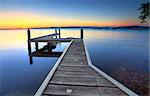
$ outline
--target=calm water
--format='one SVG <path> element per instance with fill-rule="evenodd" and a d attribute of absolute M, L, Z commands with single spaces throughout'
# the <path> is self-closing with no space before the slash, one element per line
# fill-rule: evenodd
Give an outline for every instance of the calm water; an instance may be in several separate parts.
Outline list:
<path fill-rule="evenodd" d="M 148 94 L 148 86 L 149 68 L 148 39 L 149 32 L 146 30 L 141 31 L 135 30 L 102 30 L 84 29 L 84 40 L 88 49 L 91 58 L 94 65 L 122 83 L 123 84 L 128 87 L 135 92 L 139 94 Z M 0 70 L 1 74 L 0 81 L 1 79 L 0 86 L 0 94 L 4 94 L 6 95 L 13 94 L 16 96 L 17 94 L 22 95 L 33 95 L 34 93 L 40 85 L 42 81 L 55 63 L 58 58 L 33 58 L 34 63 L 30 66 L 29 61 L 26 41 L 27 39 L 26 34 L 26 30 L 0 30 L 0 44 L 1 42 L 0 49 Z M 80 37 L 80 29 L 61 29 L 61 37 Z M 41 29 L 35 30 L 35 28 L 32 32 L 32 36 L 34 37 L 51 33 L 55 33 L 53 29 Z M 56 50 L 64 50 L 64 49 L 68 43 L 63 44 L 58 44 Z"/>
<path fill-rule="evenodd" d="M 100 69 L 119 81 L 126 86 L 131 89 L 135 92 L 139 94 L 145 95 L 147 94 L 148 96 L 149 89 L 148 91 L 149 85 L 148 87 L 149 83 L 149 52 L 148 43 L 149 39 L 148 38 L 149 34 L 148 30 L 139 31 L 127 30 L 94 30 L 96 31 L 90 30 L 86 30 L 85 35 L 85 39 L 86 45 L 88 49 L 90 56 L 94 65 L 95 65 Z"/>
<path fill-rule="evenodd" d="M 1 30 L 0 33 L 0 57 L 0 96 L 23 96 L 21 95 L 28 96 L 32 96 L 36 91 L 39 87 L 42 82 L 50 70 L 56 62 L 58 59 L 59 58 L 53 57 L 54 58 L 48 57 L 33 57 L 33 62 L 32 66 L 29 62 L 28 52 L 27 47 L 27 43 L 26 30 Z M 41 34 L 47 34 L 51 32 L 50 30 L 31 30 L 33 31 L 32 35 L 34 36 L 32 37 L 38 36 Z M 63 51 L 66 47 L 69 44 L 67 43 L 59 43 L 53 51 Z M 43 43 L 39 46 L 42 47 Z M 34 48 L 33 46 L 33 50 L 34 52 Z"/>

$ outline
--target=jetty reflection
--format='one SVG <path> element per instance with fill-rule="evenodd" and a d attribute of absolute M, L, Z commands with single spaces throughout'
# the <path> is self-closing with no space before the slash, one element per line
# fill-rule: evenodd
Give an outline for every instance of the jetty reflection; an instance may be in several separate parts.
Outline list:
<path fill-rule="evenodd" d="M 63 52 L 52 52 L 54 51 L 52 50 L 56 48 L 57 43 L 53 42 L 48 42 L 47 45 L 46 45 L 39 49 L 36 49 L 36 51 L 30 53 L 29 57 L 30 61 L 30 64 L 33 64 L 33 57 L 60 57 Z M 28 49 L 28 51 L 29 51 L 29 50 Z"/>

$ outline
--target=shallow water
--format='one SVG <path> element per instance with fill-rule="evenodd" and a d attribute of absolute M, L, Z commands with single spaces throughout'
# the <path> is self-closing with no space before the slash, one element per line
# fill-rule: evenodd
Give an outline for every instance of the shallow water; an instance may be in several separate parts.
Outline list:
<path fill-rule="evenodd" d="M 149 33 L 148 30 L 104 30 L 88 29 L 84 29 L 84 40 L 93 64 L 129 88 L 135 92 L 141 95 L 148 94 L 149 65 L 148 42 L 149 41 L 148 37 Z M 33 58 L 33 65 L 29 64 L 28 52 L 27 47 L 27 37 L 26 30 L 0 30 L 0 44 L 1 42 L 0 49 L 0 70 L 1 74 L 0 81 L 1 79 L 0 94 L 10 95 L 8 94 L 21 95 L 33 95 L 34 93 L 40 85 L 42 81 L 53 66 L 58 58 Z M 80 37 L 80 29 L 61 29 L 61 37 Z M 54 29 L 32 29 L 32 37 L 34 37 L 54 33 Z M 63 50 L 69 43 L 64 43 L 62 44 L 58 44 L 56 50 Z"/>

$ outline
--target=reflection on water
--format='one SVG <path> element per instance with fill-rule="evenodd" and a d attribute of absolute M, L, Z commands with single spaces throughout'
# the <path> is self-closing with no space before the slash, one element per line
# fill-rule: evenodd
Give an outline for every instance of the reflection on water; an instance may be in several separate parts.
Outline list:
<path fill-rule="evenodd" d="M 149 68 L 148 45 L 148 31 L 128 30 L 100 30 L 84 29 L 84 40 L 88 49 L 91 58 L 94 65 L 95 65 L 99 68 L 131 89 L 135 92 L 139 94 L 148 94 L 148 84 Z M 0 81 L 1 79 L 0 86 L 0 94 L 6 94 L 4 95 L 14 94 L 14 96 L 19 95 L 33 95 L 34 93 L 40 85 L 42 81 L 57 60 L 59 58 L 48 58 L 34 57 L 34 62 L 31 66 L 28 61 L 27 38 L 26 30 L 1 30 L 0 33 L 0 52 L 1 56 L 0 65 L 0 70 L 1 74 Z M 68 37 L 80 37 L 80 29 L 61 29 L 61 38 Z M 54 33 L 55 29 L 31 29 L 32 37 L 34 37 Z M 65 47 L 68 43 L 64 43 L 62 44 L 57 44 L 54 50 L 57 51 L 63 51 Z M 39 44 L 40 49 L 46 44 L 42 43 L 44 44 Z M 36 44 L 32 44 L 33 47 Z M 35 51 L 35 49 L 32 50 Z"/>
<path fill-rule="evenodd" d="M 42 82 L 46 76 L 47 74 L 56 62 L 58 59 L 58 57 L 33 57 L 34 61 L 35 62 L 31 65 L 29 62 L 28 52 L 27 41 L 27 35 L 26 30 L 0 30 L 0 55 L 1 53 L 0 62 L 0 96 L 4 96 L 2 95 L 9 96 L 23 96 L 21 95 L 28 96 L 32 96 L 36 91 L 39 87 Z M 41 32 L 43 36 L 44 35 L 54 32 L 53 31 L 53 30 L 32 30 L 32 37 L 41 36 Z M 53 49 L 53 52 L 63 52 L 63 51 L 68 44 L 69 43 L 58 43 L 55 49 Z M 39 48 L 42 48 L 45 44 L 46 43 L 41 43 L 40 45 L 39 43 Z M 35 44 L 32 44 L 33 48 L 33 51 L 35 51 L 35 47 L 34 49 Z"/>
<path fill-rule="evenodd" d="M 58 45 L 62 43 L 53 42 L 49 42 L 41 48 L 38 48 L 38 45 L 35 49 L 37 50 L 33 52 L 31 52 L 32 48 L 32 46 L 29 48 L 28 46 L 28 50 L 30 62 L 31 65 L 33 62 L 33 57 L 60 57 L 62 55 L 63 51 L 61 50 L 58 51 L 57 49 L 59 48 Z M 35 43 L 35 44 L 37 43 L 38 44 L 39 43 L 41 42 L 36 43 L 38 42 Z"/>
<path fill-rule="evenodd" d="M 102 70 L 125 85 L 126 86 L 133 90 L 135 92 L 142 95 L 147 94 L 148 96 L 148 91 L 149 71 L 149 66 L 148 47 L 148 30 L 142 31 L 135 30 L 137 31 L 128 30 L 86 30 L 85 35 L 85 39 L 86 45 L 88 49 L 90 56 L 94 65 L 95 65 Z"/>
<path fill-rule="evenodd" d="M 0 44 L 1 49 L 6 49 L 10 47 L 13 48 L 24 47 L 24 44 L 25 46 L 27 42 L 24 41 L 27 41 L 27 30 L 0 30 L 0 35 L 1 33 L 0 38 L 0 42 L 1 46 Z M 31 38 L 32 38 L 45 35 L 49 34 L 54 33 L 54 30 L 52 29 L 31 29 L 32 33 L 31 31 Z M 18 45 L 20 46 L 15 46 Z"/>

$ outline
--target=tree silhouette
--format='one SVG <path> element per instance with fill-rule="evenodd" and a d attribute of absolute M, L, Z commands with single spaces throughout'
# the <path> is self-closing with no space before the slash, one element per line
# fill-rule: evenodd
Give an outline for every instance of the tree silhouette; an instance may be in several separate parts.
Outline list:
<path fill-rule="evenodd" d="M 143 21 L 140 22 L 143 23 L 147 22 L 150 16 L 149 5 L 150 7 L 150 2 L 146 2 L 148 3 L 142 3 L 140 8 L 138 10 L 142 11 L 140 13 L 140 14 L 139 18 Z"/>

